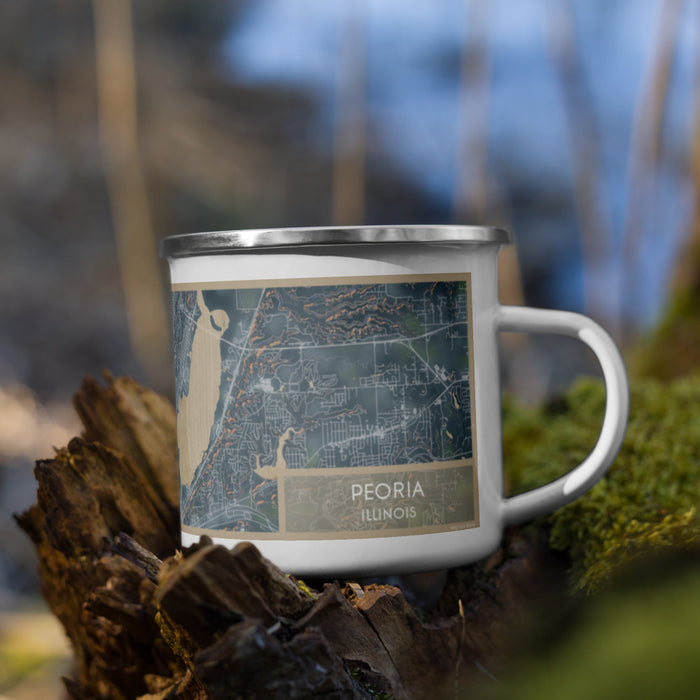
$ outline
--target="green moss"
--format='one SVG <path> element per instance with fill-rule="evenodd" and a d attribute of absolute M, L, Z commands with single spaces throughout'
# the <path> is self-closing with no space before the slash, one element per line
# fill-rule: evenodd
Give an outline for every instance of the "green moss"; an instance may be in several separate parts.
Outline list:
<path fill-rule="evenodd" d="M 349 669 L 349 674 L 368 696 L 377 700 L 394 700 L 393 696 L 387 693 L 375 690 L 371 685 L 364 677 L 364 674 L 357 668 Z"/>
<path fill-rule="evenodd" d="M 477 697 L 483 700 L 555 698 L 565 700 L 583 700 L 593 698 L 633 698 L 637 700 L 656 700 L 660 698 L 697 698 L 700 685 L 700 665 L 697 661 L 700 648 L 700 607 L 697 603 L 700 592 L 700 572 L 697 567 L 678 567 L 664 560 L 664 580 L 645 580 L 645 572 L 639 571 L 639 581 L 611 590 L 589 602 L 566 633 L 555 640 L 545 653 L 527 653 L 509 668 L 510 675 Z"/>
<path fill-rule="evenodd" d="M 606 476 L 584 496 L 547 517 L 551 530 L 551 547 L 568 552 L 572 560 L 572 586 L 592 593 L 601 589 L 626 565 L 646 552 L 672 547 L 683 547 L 700 543 L 700 521 L 696 507 L 700 500 L 700 376 L 666 384 L 653 381 L 634 382 L 631 392 L 631 416 L 625 441 L 618 457 Z M 597 381 L 581 380 L 561 399 L 541 408 L 522 409 L 507 401 L 504 406 L 504 445 L 507 491 L 509 495 L 528 490 L 560 476 L 584 458 L 594 446 L 602 421 L 605 398 L 604 389 Z"/>
<path fill-rule="evenodd" d="M 663 380 L 684 376 L 698 371 L 700 364 L 700 285 L 696 282 L 694 286 L 676 293 L 661 322 L 650 335 L 637 343 L 630 354 L 629 360 L 632 370 L 640 376 L 651 377 Z"/>
<path fill-rule="evenodd" d="M 309 597 L 315 600 L 318 596 L 303 580 L 299 579 L 294 579 L 299 589 Z M 288 575 L 289 578 L 293 578 L 292 577 Z"/>

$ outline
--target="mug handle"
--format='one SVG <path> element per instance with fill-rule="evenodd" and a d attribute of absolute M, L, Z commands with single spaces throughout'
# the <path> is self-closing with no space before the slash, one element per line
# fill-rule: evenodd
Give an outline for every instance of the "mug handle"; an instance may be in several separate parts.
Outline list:
<path fill-rule="evenodd" d="M 568 336 L 579 339 L 594 352 L 602 368 L 606 390 L 605 414 L 599 438 L 592 452 L 578 465 L 565 475 L 550 483 L 514 497 L 503 499 L 502 513 L 504 524 L 516 524 L 550 512 L 573 501 L 593 486 L 605 473 L 615 458 L 623 442 L 629 415 L 629 386 L 626 372 L 621 355 L 610 336 L 595 322 L 583 315 L 564 311 L 515 306 L 499 306 L 495 316 L 498 331 L 549 333 Z"/>

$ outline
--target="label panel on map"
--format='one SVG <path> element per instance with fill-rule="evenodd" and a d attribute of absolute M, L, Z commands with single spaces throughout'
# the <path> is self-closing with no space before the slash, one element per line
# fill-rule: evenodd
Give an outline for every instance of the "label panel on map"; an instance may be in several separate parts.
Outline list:
<path fill-rule="evenodd" d="M 478 527 L 478 500 L 474 414 L 470 276 L 411 275 L 362 278 L 283 280 L 172 286 L 182 527 L 187 532 L 240 539 L 320 539 L 404 535 Z"/>

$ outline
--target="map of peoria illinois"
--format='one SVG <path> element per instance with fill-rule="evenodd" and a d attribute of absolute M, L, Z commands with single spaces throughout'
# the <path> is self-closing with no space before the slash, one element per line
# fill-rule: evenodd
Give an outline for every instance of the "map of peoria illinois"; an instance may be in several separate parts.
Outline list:
<path fill-rule="evenodd" d="M 182 520 L 184 528 L 240 532 L 341 532 L 462 522 L 474 519 L 468 279 L 418 281 L 386 277 L 338 284 L 331 279 L 308 287 L 277 281 L 251 288 L 216 285 L 174 287 L 173 306 Z M 371 509 L 391 490 L 391 512 Z"/>

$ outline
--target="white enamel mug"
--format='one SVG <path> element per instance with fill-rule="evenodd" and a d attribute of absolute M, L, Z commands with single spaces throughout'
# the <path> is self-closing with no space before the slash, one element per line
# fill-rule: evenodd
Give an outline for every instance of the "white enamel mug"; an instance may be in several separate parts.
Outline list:
<path fill-rule="evenodd" d="M 171 270 L 183 546 L 195 543 L 203 534 L 228 547 L 249 540 L 283 570 L 298 575 L 355 576 L 435 570 L 462 565 L 487 556 L 498 548 L 504 526 L 528 520 L 573 501 L 599 480 L 615 458 L 624 437 L 629 411 L 628 383 L 621 356 L 607 333 L 589 318 L 575 313 L 500 305 L 497 296 L 497 254 L 511 240 L 508 232 L 498 228 L 454 226 L 402 226 L 255 230 L 201 233 L 167 237 L 160 246 Z M 604 421 L 597 444 L 586 459 L 557 481 L 513 498 L 504 498 L 498 348 L 499 331 L 552 333 L 576 337 L 594 351 L 602 368 L 607 394 Z"/>

